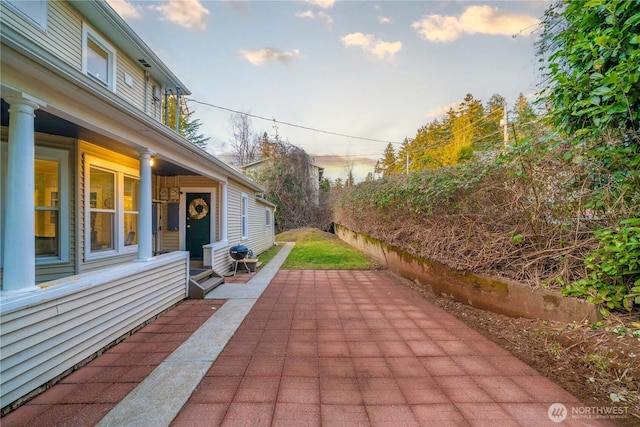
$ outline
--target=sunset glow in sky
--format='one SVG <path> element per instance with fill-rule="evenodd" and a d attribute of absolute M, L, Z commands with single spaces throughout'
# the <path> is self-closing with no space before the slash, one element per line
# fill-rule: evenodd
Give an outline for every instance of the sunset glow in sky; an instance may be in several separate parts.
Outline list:
<path fill-rule="evenodd" d="M 530 96 L 536 91 L 540 78 L 534 47 L 537 25 L 549 3 L 545 1 L 346 1 L 324 0 L 294 1 L 227 1 L 193 0 L 143 1 L 108 0 L 110 4 L 187 86 L 192 93 L 188 107 L 202 123 L 200 131 L 210 138 L 208 150 L 217 155 L 230 152 L 231 128 L 229 111 L 205 105 L 209 104 L 326 132 L 313 131 L 280 123 L 276 126 L 280 137 L 302 148 L 315 158 L 317 165 L 325 167 L 330 178 L 346 177 L 346 166 L 352 163 L 357 180 L 363 179 L 383 153 L 387 140 L 399 144 L 406 138 L 413 138 L 417 130 L 460 102 L 468 92 L 484 103 L 495 93 L 505 96 L 510 108 L 520 92 Z M 252 118 L 255 133 L 275 133 L 273 120 Z M 348 138 L 336 134 L 359 137 Z"/>

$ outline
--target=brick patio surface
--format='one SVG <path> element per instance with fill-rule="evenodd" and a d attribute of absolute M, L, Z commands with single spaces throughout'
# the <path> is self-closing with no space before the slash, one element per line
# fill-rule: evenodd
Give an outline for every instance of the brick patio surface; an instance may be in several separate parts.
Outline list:
<path fill-rule="evenodd" d="M 174 419 L 171 426 L 506 426 L 597 426 L 616 425 L 608 420 L 584 419 L 572 414 L 572 408 L 585 407 L 576 398 L 482 335 L 424 299 L 386 271 L 280 271 L 275 276 Z M 39 396 L 0 420 L 1 426 L 94 426 L 186 338 L 215 313 L 225 301 L 210 299 L 184 302 Z M 227 281 L 234 286 L 249 286 L 240 282 L 248 276 L 239 275 Z"/>

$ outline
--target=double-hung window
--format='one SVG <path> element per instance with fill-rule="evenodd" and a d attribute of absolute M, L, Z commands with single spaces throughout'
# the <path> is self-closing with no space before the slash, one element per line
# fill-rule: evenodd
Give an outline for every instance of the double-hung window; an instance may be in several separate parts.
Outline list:
<path fill-rule="evenodd" d="M 34 207 L 36 264 L 69 261 L 69 213 L 68 208 L 69 204 L 68 183 L 68 152 L 49 148 L 36 147 L 34 169 Z"/>
<path fill-rule="evenodd" d="M 87 156 L 85 170 L 88 175 L 85 197 L 85 209 L 87 213 L 86 228 L 86 253 L 88 258 L 131 252 L 135 250 L 137 244 L 139 204 L 139 179 L 136 170 L 119 165 L 108 161 Z"/>
<path fill-rule="evenodd" d="M 249 205 L 248 201 L 249 199 L 247 194 L 241 193 L 241 227 L 242 239 L 248 239 L 249 222 L 248 217 Z"/>
<path fill-rule="evenodd" d="M 138 216 L 139 198 L 139 179 L 125 175 L 123 179 L 124 186 L 123 189 L 123 194 L 124 242 L 124 246 L 137 245 Z"/>
<path fill-rule="evenodd" d="M 99 82 L 111 90 L 115 92 L 116 58 L 116 50 L 93 30 L 85 24 L 83 27 L 83 72 Z"/>

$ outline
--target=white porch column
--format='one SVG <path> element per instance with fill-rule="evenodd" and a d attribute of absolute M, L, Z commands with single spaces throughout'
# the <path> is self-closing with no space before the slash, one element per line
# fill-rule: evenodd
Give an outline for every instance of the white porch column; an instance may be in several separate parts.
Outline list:
<path fill-rule="evenodd" d="M 35 225 L 34 202 L 34 123 L 35 111 L 39 106 L 38 102 L 19 96 L 5 98 L 10 104 L 9 115 L 8 154 L 4 232 L 3 243 L 3 278 L 2 289 L 9 292 L 28 291 L 36 289 L 35 278 L 35 239 L 34 235 Z"/>
<path fill-rule="evenodd" d="M 152 249 L 152 191 L 151 154 L 150 150 L 140 151 L 140 172 L 138 218 L 138 260 L 145 261 L 153 258 Z"/>
<path fill-rule="evenodd" d="M 228 183 L 221 183 L 221 190 L 222 196 L 220 212 L 220 241 L 227 241 L 228 237 L 228 219 L 227 215 L 228 209 Z"/>

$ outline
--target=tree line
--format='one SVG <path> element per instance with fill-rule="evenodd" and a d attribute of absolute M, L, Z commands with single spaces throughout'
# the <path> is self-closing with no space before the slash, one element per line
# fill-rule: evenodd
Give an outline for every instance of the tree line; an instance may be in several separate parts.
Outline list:
<path fill-rule="evenodd" d="M 450 107 L 443 118 L 434 120 L 418 129 L 413 139 L 407 139 L 397 148 L 389 142 L 374 169 L 375 176 L 389 176 L 448 166 L 454 166 L 462 162 L 470 160 L 475 152 L 487 151 L 502 148 L 504 144 L 504 123 L 507 103 L 504 97 L 495 93 L 485 105 L 469 92 L 455 109 Z M 519 133 L 529 132 L 537 117 L 533 107 L 524 94 L 520 93 L 507 117 L 507 137 L 512 140 L 517 139 Z"/>

